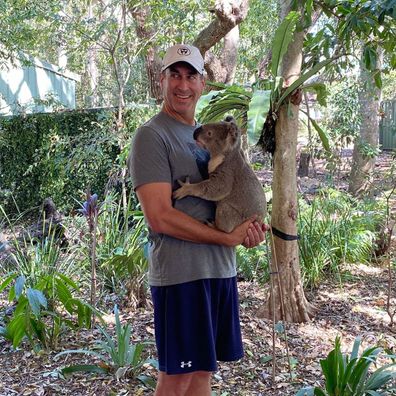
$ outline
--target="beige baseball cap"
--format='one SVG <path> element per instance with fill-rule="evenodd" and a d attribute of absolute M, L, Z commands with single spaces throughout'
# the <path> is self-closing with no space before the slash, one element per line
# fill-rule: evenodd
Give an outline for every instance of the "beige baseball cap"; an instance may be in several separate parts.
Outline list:
<path fill-rule="evenodd" d="M 173 64 L 179 62 L 187 62 L 196 69 L 199 74 L 204 74 L 204 60 L 199 50 L 195 47 L 190 45 L 182 44 L 178 44 L 171 47 L 167 50 L 163 59 L 162 67 L 161 72 Z"/>

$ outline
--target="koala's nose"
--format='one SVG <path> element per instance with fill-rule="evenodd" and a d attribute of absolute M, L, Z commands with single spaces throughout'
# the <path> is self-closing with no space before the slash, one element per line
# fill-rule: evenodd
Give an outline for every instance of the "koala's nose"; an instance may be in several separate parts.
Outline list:
<path fill-rule="evenodd" d="M 202 131 L 202 127 L 198 127 L 194 132 L 193 135 L 194 140 L 196 140 L 201 132 Z"/>

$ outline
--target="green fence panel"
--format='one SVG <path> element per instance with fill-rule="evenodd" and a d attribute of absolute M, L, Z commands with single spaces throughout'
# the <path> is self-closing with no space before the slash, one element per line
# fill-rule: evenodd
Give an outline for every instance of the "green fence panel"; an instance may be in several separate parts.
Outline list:
<path fill-rule="evenodd" d="M 382 118 L 380 122 L 380 131 L 379 142 L 382 149 L 387 150 L 391 150 L 396 149 L 396 100 L 391 100 L 382 102 Z"/>

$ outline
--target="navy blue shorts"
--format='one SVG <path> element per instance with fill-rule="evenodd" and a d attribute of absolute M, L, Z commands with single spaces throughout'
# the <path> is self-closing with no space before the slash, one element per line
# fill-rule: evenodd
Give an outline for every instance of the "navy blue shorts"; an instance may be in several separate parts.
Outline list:
<path fill-rule="evenodd" d="M 217 371 L 217 361 L 232 361 L 240 359 L 243 355 L 243 351 L 239 319 L 239 309 L 236 277 L 223 279 L 205 279 L 169 286 L 151 287 L 154 310 L 155 334 L 160 371 L 170 374 L 180 374 L 198 371 Z"/>

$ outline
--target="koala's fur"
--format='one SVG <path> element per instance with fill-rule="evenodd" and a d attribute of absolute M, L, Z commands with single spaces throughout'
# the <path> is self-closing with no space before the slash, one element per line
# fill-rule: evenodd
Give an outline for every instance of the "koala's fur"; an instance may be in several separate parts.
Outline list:
<path fill-rule="evenodd" d="M 200 146 L 206 148 L 210 154 L 210 160 L 208 165 L 209 179 L 191 185 L 187 178 L 186 182 L 179 181 L 181 187 L 173 192 L 173 198 L 180 199 L 189 195 L 198 197 L 216 202 L 215 226 L 222 231 L 231 232 L 236 226 L 257 214 L 259 219 L 263 220 L 266 213 L 266 200 L 262 186 L 247 161 L 241 149 L 241 142 L 240 131 L 232 117 L 227 117 L 226 121 L 215 123 L 205 124 L 195 130 L 194 138 Z"/>

